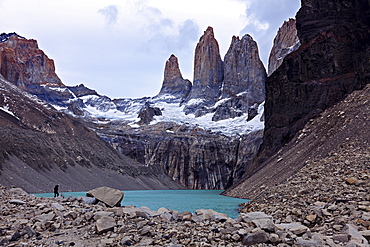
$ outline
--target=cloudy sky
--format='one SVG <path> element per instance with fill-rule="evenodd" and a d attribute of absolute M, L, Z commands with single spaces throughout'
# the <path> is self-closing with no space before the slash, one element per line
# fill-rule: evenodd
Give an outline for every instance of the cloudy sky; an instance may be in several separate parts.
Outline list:
<path fill-rule="evenodd" d="M 134 0 L 0 0 L 0 33 L 15 32 L 29 39 L 36 39 L 41 49 L 55 61 L 57 73 L 65 85 L 76 85 L 82 83 L 104 95 L 114 98 L 134 98 L 157 95 L 161 87 L 165 62 L 172 53 L 179 58 L 180 68 L 184 78 L 192 80 L 193 76 L 192 68 L 195 47 L 200 37 L 208 26 L 212 26 L 223 57 L 228 49 L 233 35 L 242 36 L 248 33 L 258 42 L 261 60 L 266 64 L 275 34 L 284 21 L 295 15 L 300 6 L 300 0 Z"/>

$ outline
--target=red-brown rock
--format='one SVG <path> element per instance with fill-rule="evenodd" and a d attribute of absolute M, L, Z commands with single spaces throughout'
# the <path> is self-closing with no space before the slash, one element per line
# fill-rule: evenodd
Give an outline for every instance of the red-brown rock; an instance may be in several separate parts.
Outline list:
<path fill-rule="evenodd" d="M 185 79 L 183 79 L 179 66 L 178 60 L 176 56 L 172 54 L 168 60 L 166 62 L 164 74 L 164 78 L 161 90 L 160 89 L 159 97 L 160 95 L 164 95 L 166 94 L 174 96 L 179 99 L 183 99 L 187 97 L 191 89 L 192 85 L 190 81 Z"/>
<path fill-rule="evenodd" d="M 15 34 L 10 34 L 4 41 L 0 43 L 0 72 L 6 80 L 15 84 L 21 88 L 25 89 L 27 85 L 44 85 L 53 87 L 60 86 L 64 86 L 63 84 L 55 72 L 54 60 L 48 58 L 43 51 L 38 48 L 37 41 L 32 39 L 26 39 Z"/>
<path fill-rule="evenodd" d="M 191 91 L 187 99 L 187 101 L 194 99 L 202 99 L 204 105 L 208 106 L 214 104 L 220 96 L 221 88 L 223 80 L 223 61 L 221 60 L 218 43 L 214 36 L 213 27 L 208 27 L 199 41 L 197 45 L 195 50 L 194 69 L 194 77 L 193 86 Z M 185 113 L 194 113 L 194 108 L 185 108 Z"/>

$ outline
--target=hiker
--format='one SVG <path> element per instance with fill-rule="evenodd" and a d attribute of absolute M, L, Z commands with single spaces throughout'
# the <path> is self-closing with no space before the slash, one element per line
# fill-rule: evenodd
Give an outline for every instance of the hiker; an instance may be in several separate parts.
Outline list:
<path fill-rule="evenodd" d="M 54 190 L 54 197 L 58 197 L 59 195 L 58 189 L 59 185 L 55 185 Z"/>

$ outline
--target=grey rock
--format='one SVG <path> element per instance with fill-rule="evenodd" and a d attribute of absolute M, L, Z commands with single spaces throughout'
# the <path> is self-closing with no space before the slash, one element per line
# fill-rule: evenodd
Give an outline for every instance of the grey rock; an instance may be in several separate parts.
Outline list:
<path fill-rule="evenodd" d="M 275 226 L 272 220 L 273 219 L 256 219 L 251 221 L 255 224 L 255 226 L 262 229 L 263 230 L 270 232 L 274 232 L 275 228 Z"/>
<path fill-rule="evenodd" d="M 144 235 L 148 234 L 151 230 L 151 227 L 150 226 L 146 226 L 142 228 L 138 231 L 139 234 L 143 236 Z"/>
<path fill-rule="evenodd" d="M 28 195 L 28 193 L 21 188 L 10 188 L 8 191 L 13 194 L 20 195 Z"/>
<path fill-rule="evenodd" d="M 18 199 L 12 199 L 8 202 L 11 204 L 19 205 L 23 205 L 27 203 L 23 201 Z"/>
<path fill-rule="evenodd" d="M 305 226 L 301 225 L 297 225 L 299 226 L 295 226 L 289 229 L 293 234 L 297 235 L 301 235 L 307 232 L 309 228 Z"/>
<path fill-rule="evenodd" d="M 268 238 L 268 234 L 265 232 L 261 230 L 256 231 L 249 234 L 243 238 L 242 243 L 244 245 L 249 245 L 261 243 L 265 243 L 269 240 Z"/>
<path fill-rule="evenodd" d="M 350 224 L 346 224 L 345 229 L 344 227 L 344 232 L 350 236 L 351 243 L 352 242 L 354 242 L 358 244 L 369 244 L 368 240 L 363 236 L 361 234 L 355 227 Z"/>
<path fill-rule="evenodd" d="M 36 231 L 31 227 L 27 225 L 27 226 L 24 227 L 21 233 L 21 235 L 27 235 L 29 237 L 34 237 L 32 236 L 36 235 Z"/>
<path fill-rule="evenodd" d="M 86 195 L 91 197 L 95 197 L 98 200 L 111 207 L 118 206 L 120 206 L 122 200 L 124 196 L 124 192 L 123 192 L 119 190 L 104 186 L 89 191 Z"/>
<path fill-rule="evenodd" d="M 272 216 L 270 215 L 268 215 L 263 212 L 252 212 L 245 214 L 246 213 L 241 213 L 240 216 L 243 221 L 247 223 L 250 222 L 254 221 L 252 220 L 268 219 L 272 220 Z"/>
<path fill-rule="evenodd" d="M 279 236 L 276 234 L 273 233 L 269 235 L 269 241 L 273 243 L 275 243 L 279 242 Z"/>
<path fill-rule="evenodd" d="M 188 221 L 192 220 L 193 216 L 194 215 L 190 212 L 185 211 L 178 214 L 178 219 L 182 221 Z"/>
<path fill-rule="evenodd" d="M 61 205 L 58 203 L 51 203 L 50 206 L 51 208 L 62 211 L 66 209 Z"/>
<path fill-rule="evenodd" d="M 350 235 L 346 234 L 338 234 L 340 235 L 335 235 L 331 238 L 335 241 L 337 241 L 347 243 L 349 241 Z"/>
<path fill-rule="evenodd" d="M 130 237 L 126 236 L 124 236 L 120 242 L 121 245 L 131 246 L 133 243 L 133 242 Z"/>
<path fill-rule="evenodd" d="M 96 230 L 98 234 L 99 234 L 113 230 L 113 228 L 117 226 L 115 219 L 112 217 L 106 216 L 104 216 L 102 217 L 96 221 Z"/>
<path fill-rule="evenodd" d="M 96 204 L 97 202 L 96 198 L 95 197 L 91 197 L 83 196 L 84 197 L 80 197 L 78 198 L 80 202 L 87 204 Z"/>
<path fill-rule="evenodd" d="M 103 217 L 112 216 L 115 214 L 113 212 L 105 211 L 99 211 L 95 213 L 94 216 L 94 220 L 98 220 Z"/>
<path fill-rule="evenodd" d="M 359 231 L 359 232 L 366 240 L 370 241 L 370 230 L 366 230 L 362 231 Z"/>
<path fill-rule="evenodd" d="M 65 219 L 66 218 L 69 218 L 73 220 L 77 218 L 78 214 L 74 211 L 70 211 L 64 214 Z"/>
<path fill-rule="evenodd" d="M 293 246 L 309 247 L 319 247 L 323 246 L 321 242 L 318 242 L 314 240 L 311 239 L 307 240 L 309 239 L 304 239 L 300 237 L 298 237 L 295 242 L 295 245 Z"/>
<path fill-rule="evenodd" d="M 141 109 L 139 113 L 138 118 L 140 118 L 139 124 L 149 124 L 154 118 L 154 116 L 161 116 L 162 114 L 161 110 L 157 107 L 151 107 L 150 105 L 146 105 Z"/>
<path fill-rule="evenodd" d="M 52 221 L 54 219 L 56 215 L 52 212 L 51 212 L 47 214 L 43 214 L 35 216 L 34 219 L 37 221 L 43 222 Z"/>
<path fill-rule="evenodd" d="M 149 219 L 149 216 L 146 212 L 138 210 L 136 212 L 135 210 L 136 217 L 140 217 L 144 219 Z"/>
<path fill-rule="evenodd" d="M 154 217 L 161 215 L 156 211 L 150 209 L 150 208 L 144 206 L 137 209 L 144 212 L 149 216 L 152 217 Z"/>

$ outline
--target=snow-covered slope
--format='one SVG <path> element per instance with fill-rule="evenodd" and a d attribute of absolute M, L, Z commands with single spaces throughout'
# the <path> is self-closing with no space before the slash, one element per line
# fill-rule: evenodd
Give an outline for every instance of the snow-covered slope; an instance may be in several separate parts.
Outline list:
<path fill-rule="evenodd" d="M 89 119 L 97 123 L 102 124 L 117 120 L 134 128 L 140 128 L 140 121 L 139 114 L 142 109 L 149 105 L 152 107 L 160 109 L 162 115 L 158 116 L 154 116 L 154 120 L 149 123 L 152 125 L 162 122 L 172 122 L 181 125 L 188 125 L 204 129 L 212 132 L 219 133 L 229 136 L 235 136 L 247 134 L 251 132 L 263 129 L 264 125 L 263 118 L 263 102 L 258 108 L 257 115 L 248 122 L 248 112 L 236 118 L 231 118 L 218 121 L 212 121 L 213 112 L 197 118 L 194 114 L 185 114 L 183 110 L 186 104 L 182 104 L 174 97 L 170 95 L 163 95 L 150 98 L 128 99 L 117 99 L 113 100 L 106 96 L 94 95 L 86 95 L 88 96 L 76 97 L 68 100 L 68 102 L 53 104 L 56 109 L 75 115 L 71 109 L 70 105 L 79 102 L 79 109 L 84 113 L 80 117 Z M 213 106 L 214 109 L 226 100 L 222 99 Z M 59 90 L 57 87 L 55 90 Z"/>

